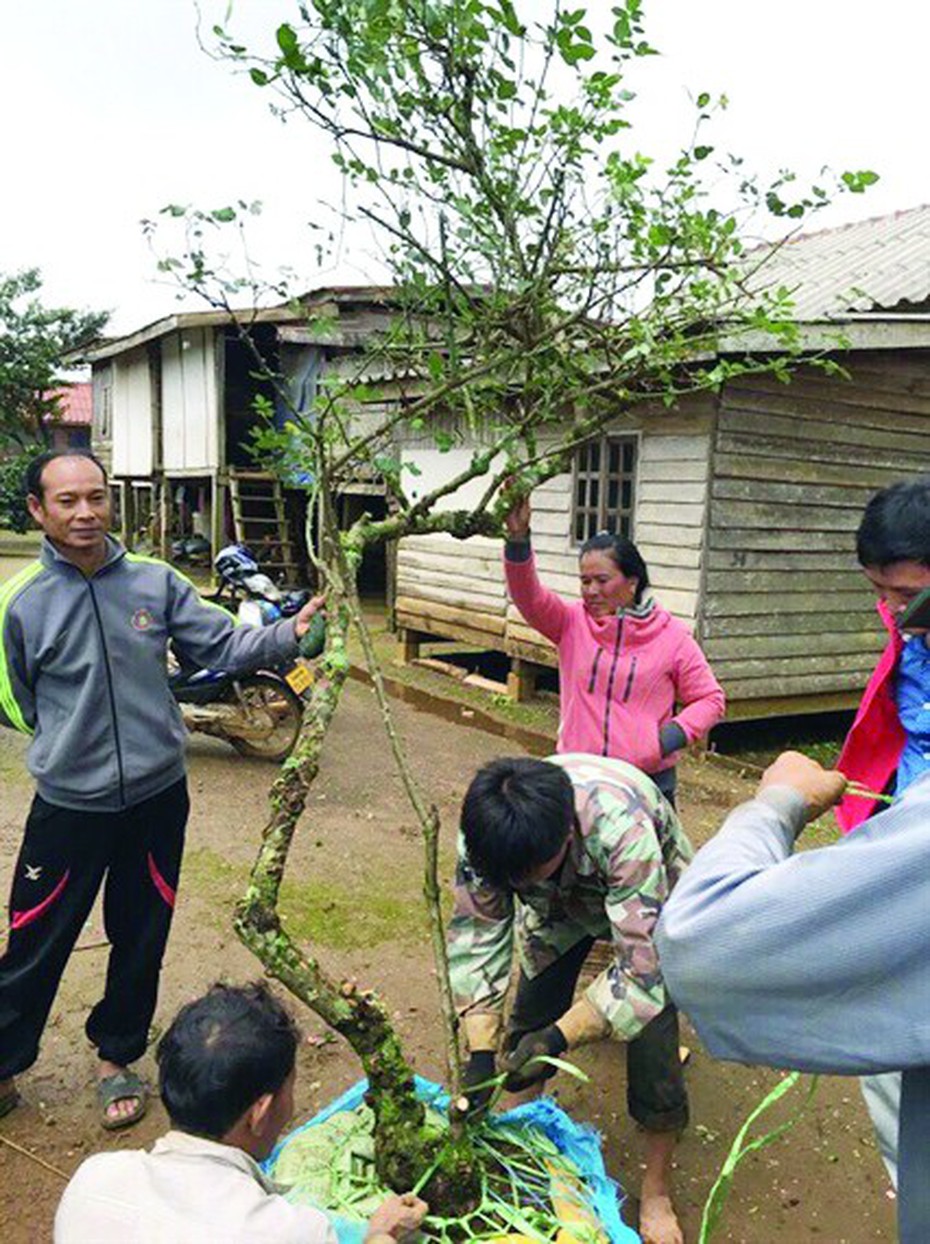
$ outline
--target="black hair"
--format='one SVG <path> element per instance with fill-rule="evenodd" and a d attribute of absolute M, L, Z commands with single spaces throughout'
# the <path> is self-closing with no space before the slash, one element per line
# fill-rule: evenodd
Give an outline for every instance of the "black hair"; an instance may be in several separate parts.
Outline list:
<path fill-rule="evenodd" d="M 186 1132 L 220 1141 L 261 1096 L 278 1092 L 294 1069 L 300 1034 L 291 1015 L 262 981 L 242 986 L 215 984 L 205 996 L 183 1006 L 160 1042 L 156 1053 L 161 1097 L 173 1125 Z"/>
<path fill-rule="evenodd" d="M 463 801 L 461 827 L 470 864 L 481 877 L 497 887 L 510 888 L 535 869 L 553 859 L 565 843 L 574 820 L 574 793 L 572 783 L 564 769 L 550 762 L 529 758 L 501 758 L 483 766 L 472 780 Z"/>
<path fill-rule="evenodd" d="M 581 547 L 579 558 L 590 552 L 607 552 L 623 575 L 638 579 L 634 602 L 639 605 L 645 590 L 649 588 L 649 577 L 646 564 L 634 542 L 626 536 L 601 531 L 588 539 Z"/>
<path fill-rule="evenodd" d="M 912 561 L 930 567 L 930 475 L 894 483 L 875 494 L 867 504 L 857 532 L 856 545 L 858 560 L 862 566 L 885 567 L 897 562 Z"/>
<path fill-rule="evenodd" d="M 46 466 L 53 460 L 64 457 L 76 457 L 88 459 L 98 466 L 103 476 L 104 485 L 108 482 L 107 470 L 102 462 L 91 450 L 81 447 L 62 449 L 54 449 L 43 451 L 31 459 L 24 472 L 24 491 L 27 496 L 32 495 L 41 501 L 43 497 L 42 475 Z"/>

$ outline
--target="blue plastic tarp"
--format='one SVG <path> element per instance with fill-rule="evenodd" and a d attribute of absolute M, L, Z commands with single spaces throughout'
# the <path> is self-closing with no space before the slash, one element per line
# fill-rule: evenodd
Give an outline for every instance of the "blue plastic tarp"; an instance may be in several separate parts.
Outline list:
<path fill-rule="evenodd" d="M 576 1122 L 549 1097 L 542 1097 L 505 1113 L 490 1116 L 490 1124 L 530 1124 L 540 1129 L 577 1168 L 590 1194 L 589 1204 L 597 1216 L 612 1244 L 640 1244 L 640 1235 L 622 1222 L 619 1210 L 622 1193 L 616 1182 L 608 1176 L 604 1166 L 599 1135 L 593 1128 Z M 336 1099 L 310 1120 L 281 1140 L 263 1166 L 272 1176 L 279 1153 L 294 1135 L 322 1123 L 341 1112 L 354 1110 L 361 1105 L 368 1087 L 367 1080 L 362 1080 Z M 448 1096 L 441 1086 L 421 1077 L 416 1077 L 417 1094 L 428 1104 L 443 1112 L 448 1107 Z M 361 1244 L 366 1230 L 365 1224 L 331 1215 L 341 1244 Z"/>

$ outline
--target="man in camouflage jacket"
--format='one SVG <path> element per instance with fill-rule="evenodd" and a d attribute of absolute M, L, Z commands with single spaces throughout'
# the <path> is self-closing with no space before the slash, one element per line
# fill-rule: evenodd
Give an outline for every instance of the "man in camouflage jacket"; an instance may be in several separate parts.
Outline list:
<path fill-rule="evenodd" d="M 493 1076 L 515 946 L 520 967 L 515 1001 L 503 1043 L 506 1087 L 513 1092 L 536 1092 L 555 1069 L 537 1055 L 556 1057 L 574 1047 L 609 1036 L 627 1045 L 628 1110 L 646 1133 L 646 1170 L 642 1187 L 640 1232 L 649 1244 L 680 1244 L 682 1237 L 668 1192 L 671 1160 L 677 1135 L 687 1122 L 688 1106 L 679 1054 L 677 1012 L 667 997 L 652 936 L 665 900 L 693 853 L 674 812 L 650 779 L 625 762 L 582 754 L 563 754 L 546 760 L 504 759 L 483 767 L 471 784 L 464 800 L 454 907 L 448 942 L 453 991 L 470 1052 L 466 1083 L 480 1085 Z M 611 940 L 614 959 L 573 1003 L 577 977 L 595 938 Z M 471 1091 L 471 1104 L 479 1108 L 487 1101 L 488 1089 Z"/>

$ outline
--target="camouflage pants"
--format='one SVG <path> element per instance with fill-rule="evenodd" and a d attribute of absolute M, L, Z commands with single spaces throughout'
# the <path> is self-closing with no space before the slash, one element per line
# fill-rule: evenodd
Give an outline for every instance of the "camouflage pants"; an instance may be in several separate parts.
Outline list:
<path fill-rule="evenodd" d="M 627 1106 L 630 1116 L 647 1132 L 681 1131 L 687 1124 L 689 1115 L 688 1098 L 679 1053 L 679 1026 L 677 1009 L 670 1003 L 637 1037 L 625 1044 L 627 1065 Z M 571 1006 L 580 971 L 595 939 L 590 937 L 583 939 L 537 976 L 530 978 L 520 971 L 516 994 L 504 1042 L 505 1051 L 511 1051 L 526 1033 L 545 1027 L 559 1019 Z"/>

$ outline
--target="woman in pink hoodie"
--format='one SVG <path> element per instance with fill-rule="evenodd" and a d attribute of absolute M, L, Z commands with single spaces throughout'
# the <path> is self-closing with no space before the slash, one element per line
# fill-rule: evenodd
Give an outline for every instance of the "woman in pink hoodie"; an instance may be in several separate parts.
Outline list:
<path fill-rule="evenodd" d="M 506 518 L 505 573 L 510 596 L 526 622 L 552 641 L 558 649 L 560 684 L 560 722 L 557 747 L 558 752 L 586 752 L 625 760 L 648 774 L 674 803 L 676 758 L 685 746 L 706 734 L 725 714 L 725 696 L 700 648 L 685 625 L 659 606 L 648 592 L 648 570 L 634 543 L 626 538 L 605 533 L 592 537 L 582 547 L 580 559 L 581 601 L 570 601 L 541 585 L 530 543 L 530 502 L 524 498 Z"/>

